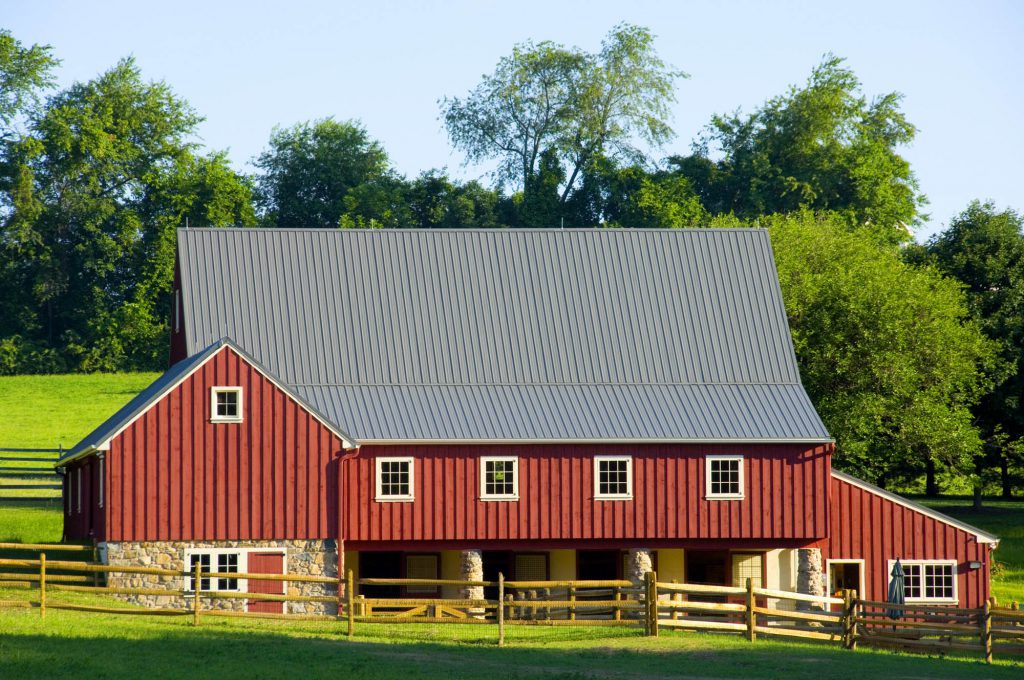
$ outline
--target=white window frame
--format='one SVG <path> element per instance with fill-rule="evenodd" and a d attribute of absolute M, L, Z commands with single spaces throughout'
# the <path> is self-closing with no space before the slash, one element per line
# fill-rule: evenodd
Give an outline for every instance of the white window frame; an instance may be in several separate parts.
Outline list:
<path fill-rule="evenodd" d="M 410 502 L 415 500 L 415 463 L 413 457 L 379 457 L 375 459 L 375 500 L 378 502 Z M 399 463 L 407 463 L 409 470 L 409 493 L 405 495 L 382 494 L 382 462 Z"/>
<path fill-rule="evenodd" d="M 953 598 L 919 597 L 905 597 L 907 603 L 959 604 L 958 581 L 959 572 L 957 559 L 900 559 L 901 564 L 905 567 L 911 565 L 921 567 L 921 589 L 924 593 L 924 582 L 925 576 L 924 571 L 925 565 L 944 566 L 952 566 L 952 579 Z M 896 560 L 891 558 L 887 563 L 886 581 L 887 589 L 891 581 L 891 573 Z"/>
<path fill-rule="evenodd" d="M 213 386 L 210 391 L 210 423 L 239 423 L 243 421 L 243 389 L 239 386 Z M 221 393 L 226 393 L 233 392 L 237 394 L 237 401 L 238 415 L 233 417 L 229 416 L 221 416 L 217 414 L 217 395 Z"/>
<path fill-rule="evenodd" d="M 705 459 L 705 499 L 710 500 L 741 500 L 745 498 L 745 468 L 743 455 L 707 455 Z M 712 493 L 712 477 L 711 470 L 713 461 L 738 461 L 738 475 L 739 493 Z"/>
<path fill-rule="evenodd" d="M 595 500 L 632 500 L 633 496 L 633 457 L 629 455 L 603 455 L 594 457 L 593 473 L 594 495 Z M 620 462 L 622 461 L 627 462 L 626 473 L 627 492 L 620 494 L 609 494 L 600 492 L 600 472 L 601 462 Z"/>
<path fill-rule="evenodd" d="M 498 501 L 519 500 L 519 474 L 518 457 L 514 456 L 484 456 L 480 458 L 480 500 L 485 501 Z M 487 494 L 486 487 L 487 477 L 486 470 L 488 462 L 512 462 L 513 486 L 513 492 L 510 494 Z"/>
<path fill-rule="evenodd" d="M 103 509 L 104 503 L 104 457 L 103 453 L 97 453 L 98 464 L 98 468 L 97 472 L 98 476 L 98 507 Z"/>

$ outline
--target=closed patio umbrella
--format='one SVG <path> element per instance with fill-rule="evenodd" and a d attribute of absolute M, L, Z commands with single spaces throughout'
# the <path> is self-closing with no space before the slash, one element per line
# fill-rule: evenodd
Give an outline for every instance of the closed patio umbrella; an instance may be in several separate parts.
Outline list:
<path fill-rule="evenodd" d="M 891 578 L 888 591 L 887 602 L 892 604 L 899 605 L 905 604 L 905 572 L 898 558 L 890 574 Z M 894 607 L 887 610 L 886 614 L 890 618 L 895 620 L 899 618 L 903 615 L 904 611 L 901 607 Z"/>

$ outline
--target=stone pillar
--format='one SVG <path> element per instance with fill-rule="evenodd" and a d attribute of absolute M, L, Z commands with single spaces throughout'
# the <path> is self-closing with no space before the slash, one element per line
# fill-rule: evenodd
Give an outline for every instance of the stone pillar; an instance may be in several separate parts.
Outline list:
<path fill-rule="evenodd" d="M 817 548 L 800 548 L 798 552 L 797 587 L 797 592 L 810 595 L 821 596 L 825 594 L 825 586 L 821 550 Z M 820 609 L 821 607 L 813 606 L 808 603 L 798 603 L 802 605 L 799 609 Z"/>
<path fill-rule="evenodd" d="M 463 550 L 461 553 L 460 575 L 462 580 L 471 581 L 483 581 L 483 566 L 482 551 L 478 550 Z M 466 586 L 461 589 L 460 596 L 463 599 L 483 599 L 484 595 L 483 586 Z"/>
<path fill-rule="evenodd" d="M 625 579 L 638 583 L 644 582 L 645 574 L 653 570 L 653 557 L 651 549 L 631 549 L 628 551 L 627 564 L 627 573 L 624 575 Z"/>

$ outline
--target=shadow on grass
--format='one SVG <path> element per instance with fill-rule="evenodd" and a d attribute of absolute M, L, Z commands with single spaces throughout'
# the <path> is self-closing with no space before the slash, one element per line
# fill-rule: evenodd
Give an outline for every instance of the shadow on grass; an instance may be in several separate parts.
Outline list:
<path fill-rule="evenodd" d="M 613 632 L 607 638 L 579 628 L 554 635 L 549 641 L 537 630 L 511 629 L 507 648 L 494 647 L 494 627 L 447 627 L 424 625 L 385 628 L 363 626 L 359 632 L 371 638 L 347 642 L 339 625 L 293 627 L 217 622 L 194 629 L 181 622 L 126 621 L 103 617 L 92 622 L 80 615 L 59 615 L 42 622 L 33 617 L 4 614 L 0 620 L 0 675 L 6 677 L 147 678 L 272 678 L 283 677 L 404 678 L 624 678 L 633 677 L 666 678 L 754 677 L 819 678 L 1021 678 L 1021 667 L 987 666 L 975 661 L 950 660 L 872 652 L 852 652 L 820 645 L 801 645 L 760 642 L 752 644 L 736 637 L 674 634 L 653 639 Z"/>

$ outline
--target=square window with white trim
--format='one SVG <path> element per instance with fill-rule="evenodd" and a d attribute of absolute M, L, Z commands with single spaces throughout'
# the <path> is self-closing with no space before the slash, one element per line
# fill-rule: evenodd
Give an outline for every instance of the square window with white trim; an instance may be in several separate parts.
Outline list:
<path fill-rule="evenodd" d="M 958 599 L 957 593 L 956 562 L 952 560 L 937 560 L 931 561 L 911 560 L 901 562 L 905 574 L 904 583 L 904 591 L 906 602 L 917 602 L 957 603 Z M 891 573 L 895 561 L 890 560 L 888 566 L 891 582 Z"/>
<path fill-rule="evenodd" d="M 632 456 L 595 456 L 594 464 L 595 498 L 601 500 L 624 500 L 632 498 Z"/>
<path fill-rule="evenodd" d="M 481 457 L 481 500 L 518 500 L 518 457 Z"/>
<path fill-rule="evenodd" d="M 744 498 L 744 476 L 743 457 L 738 455 L 731 455 L 727 456 L 707 456 L 706 461 L 706 499 L 735 500 Z"/>
<path fill-rule="evenodd" d="M 414 468 L 413 457 L 382 457 L 376 459 L 376 501 L 414 501 Z"/>
<path fill-rule="evenodd" d="M 187 552 L 185 561 L 190 575 L 186 578 L 186 591 L 191 592 L 195 591 L 194 579 L 192 575 L 198 563 L 203 574 L 214 573 L 239 573 L 242 554 L 237 551 L 204 550 L 200 552 Z M 211 578 L 207 576 L 201 576 L 200 583 L 202 591 L 240 591 L 239 579 L 226 577 Z"/>
<path fill-rule="evenodd" d="M 242 387 L 212 387 L 211 392 L 211 422 L 232 422 L 236 423 L 242 421 Z"/>

